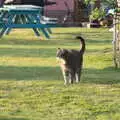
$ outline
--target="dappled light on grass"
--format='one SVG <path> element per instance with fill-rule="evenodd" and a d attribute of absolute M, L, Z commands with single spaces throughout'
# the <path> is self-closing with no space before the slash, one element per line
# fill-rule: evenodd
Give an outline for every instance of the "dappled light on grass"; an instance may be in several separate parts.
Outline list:
<path fill-rule="evenodd" d="M 119 93 L 120 89 L 120 69 L 115 69 L 113 65 L 112 40 L 112 33 L 109 32 L 108 29 L 99 29 L 65 28 L 59 28 L 53 29 L 53 33 L 51 36 L 50 40 L 46 40 L 40 41 L 39 38 L 35 37 L 31 31 L 24 30 L 19 32 L 19 30 L 14 30 L 11 34 L 0 39 L 0 120 L 111 120 L 119 120 L 120 116 L 119 114 L 120 112 L 120 97 Z M 77 35 L 82 35 L 86 40 L 86 52 L 84 58 L 84 64 L 81 81 L 79 84 L 68 85 L 64 86 L 63 77 L 59 65 L 56 60 L 56 51 L 58 47 L 66 48 L 70 49 L 72 48 L 80 50 L 80 42 L 74 38 Z"/>

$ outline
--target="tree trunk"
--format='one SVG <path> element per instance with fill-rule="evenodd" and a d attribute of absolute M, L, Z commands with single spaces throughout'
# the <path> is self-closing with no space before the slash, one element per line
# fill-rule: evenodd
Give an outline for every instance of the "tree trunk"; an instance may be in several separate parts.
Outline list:
<path fill-rule="evenodd" d="M 78 23 L 85 22 L 89 21 L 89 18 L 88 11 L 86 11 L 87 9 L 85 3 L 84 5 L 84 0 L 79 1 L 81 0 L 74 0 L 74 21 Z"/>
<path fill-rule="evenodd" d="M 100 2 L 101 4 L 100 0 L 96 0 L 94 6 L 94 8 L 98 8 L 98 10 L 101 6 Z"/>

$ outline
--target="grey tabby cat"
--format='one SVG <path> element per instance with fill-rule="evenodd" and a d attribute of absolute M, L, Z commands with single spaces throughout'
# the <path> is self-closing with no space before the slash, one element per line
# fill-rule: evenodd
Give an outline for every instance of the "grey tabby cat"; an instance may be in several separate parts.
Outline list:
<path fill-rule="evenodd" d="M 79 50 L 75 50 L 71 49 L 71 50 L 66 49 L 58 48 L 57 53 L 57 60 L 58 58 L 60 62 L 61 60 L 60 64 L 63 74 L 64 80 L 64 84 L 71 83 L 73 83 L 74 79 L 75 80 L 77 84 L 80 80 L 82 67 L 83 61 L 83 55 L 85 51 L 85 41 L 82 37 L 78 36 L 77 38 L 76 36 L 76 39 L 80 39 L 82 45 L 82 49 L 81 47 L 80 52 Z"/>

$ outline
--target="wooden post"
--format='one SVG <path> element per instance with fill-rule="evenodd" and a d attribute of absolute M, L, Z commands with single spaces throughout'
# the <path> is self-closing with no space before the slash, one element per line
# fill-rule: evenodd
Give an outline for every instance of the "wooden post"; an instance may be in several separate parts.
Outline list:
<path fill-rule="evenodd" d="M 94 4 L 95 8 L 96 8 L 100 9 L 101 5 L 100 2 L 101 4 L 100 0 L 96 0 L 95 2 L 95 6 Z"/>
<path fill-rule="evenodd" d="M 113 33 L 113 52 L 114 54 L 113 53 L 114 63 L 116 68 L 120 67 L 120 12 L 118 8 L 120 8 L 120 0 L 116 0 L 116 10 L 114 14 L 113 25 L 114 30 Z"/>
<path fill-rule="evenodd" d="M 119 27 L 120 16 L 117 17 L 119 17 L 118 20 L 118 33 L 117 46 L 117 53 L 118 63 L 118 67 L 120 67 L 120 25 Z"/>
<path fill-rule="evenodd" d="M 116 16 L 117 18 L 116 14 L 114 14 L 113 27 L 113 31 L 114 29 L 113 34 L 113 56 L 114 62 L 116 69 L 118 66 L 117 61 L 116 57 L 117 59 L 116 50 L 116 46 L 117 34 L 116 36 L 117 32 L 116 25 L 117 27 L 116 23 L 117 25 L 116 20 L 117 19 Z"/>
<path fill-rule="evenodd" d="M 113 55 L 115 67 L 118 68 L 120 67 L 120 25 L 119 27 L 120 22 L 119 24 L 120 18 L 120 14 L 119 13 L 115 13 L 114 16 L 113 25 L 114 29 L 113 34 L 113 51 L 114 55 Z"/>

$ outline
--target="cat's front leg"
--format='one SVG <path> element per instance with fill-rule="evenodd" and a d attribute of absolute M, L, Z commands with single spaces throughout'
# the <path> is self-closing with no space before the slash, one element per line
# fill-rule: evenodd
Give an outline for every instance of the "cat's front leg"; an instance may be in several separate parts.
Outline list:
<path fill-rule="evenodd" d="M 64 83 L 64 85 L 67 85 L 68 84 L 69 76 L 69 72 L 67 71 L 63 71 Z"/>

